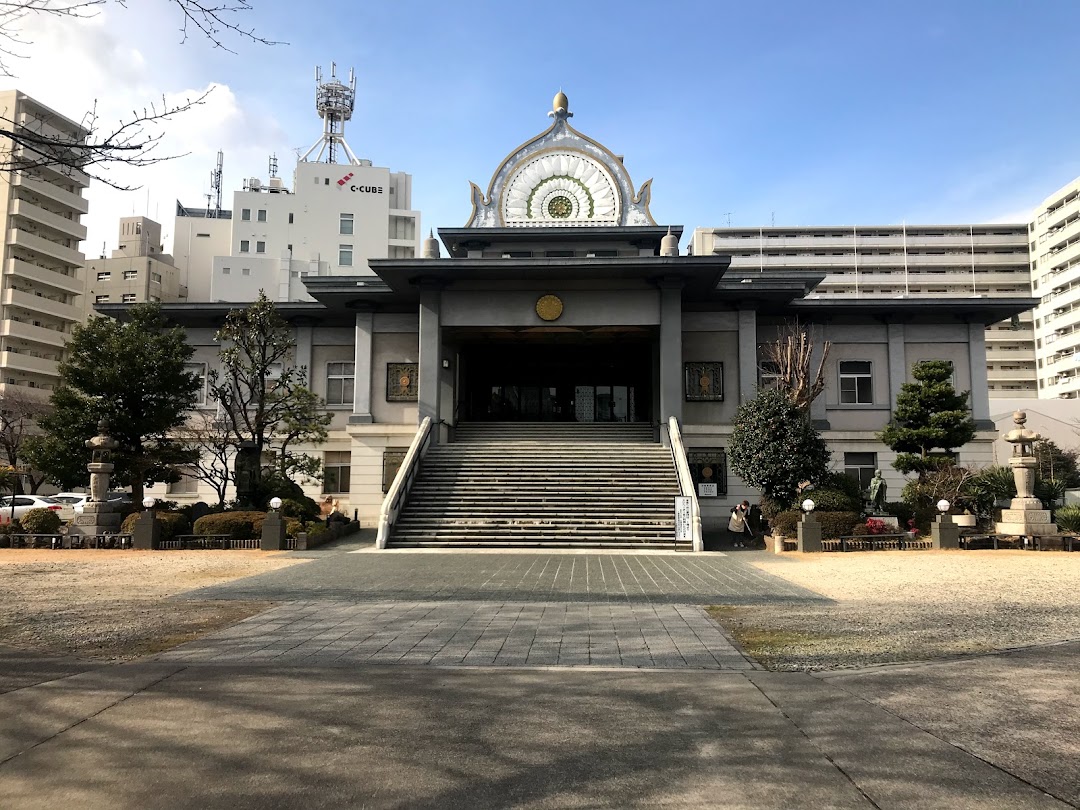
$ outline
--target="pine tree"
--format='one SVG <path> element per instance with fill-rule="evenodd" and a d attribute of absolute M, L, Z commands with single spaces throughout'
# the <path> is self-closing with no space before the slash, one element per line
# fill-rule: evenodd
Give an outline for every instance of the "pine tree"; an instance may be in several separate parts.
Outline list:
<path fill-rule="evenodd" d="M 902 473 L 918 473 L 922 478 L 927 472 L 953 463 L 952 451 L 975 438 L 976 427 L 968 405 L 969 392 L 956 393 L 951 381 L 953 370 L 951 362 L 939 360 L 917 362 L 911 372 L 916 382 L 903 384 L 892 419 L 879 435 L 879 439 L 898 454 L 892 466 Z"/>

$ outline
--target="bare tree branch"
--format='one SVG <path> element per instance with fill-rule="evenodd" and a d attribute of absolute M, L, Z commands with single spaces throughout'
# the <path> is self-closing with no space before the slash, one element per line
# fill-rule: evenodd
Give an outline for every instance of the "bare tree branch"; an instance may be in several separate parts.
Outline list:
<path fill-rule="evenodd" d="M 183 22 L 181 28 L 182 37 L 181 42 L 186 42 L 190 27 L 196 30 L 217 47 L 232 52 L 222 41 L 225 35 L 232 35 L 261 45 L 276 45 L 285 43 L 268 39 L 255 33 L 254 28 L 245 28 L 235 20 L 235 16 L 252 10 L 252 4 L 247 0 L 233 0 L 233 2 L 203 2 L 199 0 L 169 0 L 179 8 L 183 16 Z"/>
<path fill-rule="evenodd" d="M 786 325 L 777 340 L 763 346 L 764 361 L 770 365 L 769 372 L 775 375 L 778 388 L 785 391 L 795 405 L 808 412 L 811 404 L 823 390 L 825 386 L 824 368 L 831 346 L 830 341 L 822 341 L 820 357 L 814 369 L 815 342 L 809 328 L 796 320 Z"/>

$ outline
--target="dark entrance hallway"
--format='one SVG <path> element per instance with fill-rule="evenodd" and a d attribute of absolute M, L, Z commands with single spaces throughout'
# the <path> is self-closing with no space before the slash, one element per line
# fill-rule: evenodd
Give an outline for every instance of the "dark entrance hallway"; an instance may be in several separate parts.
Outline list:
<path fill-rule="evenodd" d="M 581 332 L 569 329 L 565 332 L 531 331 L 516 333 L 509 341 L 506 335 L 471 335 L 461 340 L 458 415 L 460 420 L 602 422 L 650 422 L 653 381 L 652 336 L 643 330 Z"/>

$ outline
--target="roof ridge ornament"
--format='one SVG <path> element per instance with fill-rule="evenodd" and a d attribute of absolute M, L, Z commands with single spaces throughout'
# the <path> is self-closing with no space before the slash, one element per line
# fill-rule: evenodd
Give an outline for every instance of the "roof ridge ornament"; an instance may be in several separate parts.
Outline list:
<path fill-rule="evenodd" d="M 569 118 L 573 117 L 573 113 L 569 111 L 569 107 L 568 98 L 560 87 L 560 91 L 555 96 L 553 100 L 553 109 L 547 113 L 548 117 L 554 118 L 558 121 L 564 121 Z"/>

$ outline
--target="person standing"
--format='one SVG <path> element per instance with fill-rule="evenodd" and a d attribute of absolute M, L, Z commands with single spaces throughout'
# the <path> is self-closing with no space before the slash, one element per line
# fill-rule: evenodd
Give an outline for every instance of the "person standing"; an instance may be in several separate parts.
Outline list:
<path fill-rule="evenodd" d="M 732 508 L 729 519 L 728 529 L 732 544 L 736 548 L 748 547 L 752 539 L 752 535 L 749 525 L 748 519 L 750 504 L 745 500 Z"/>

